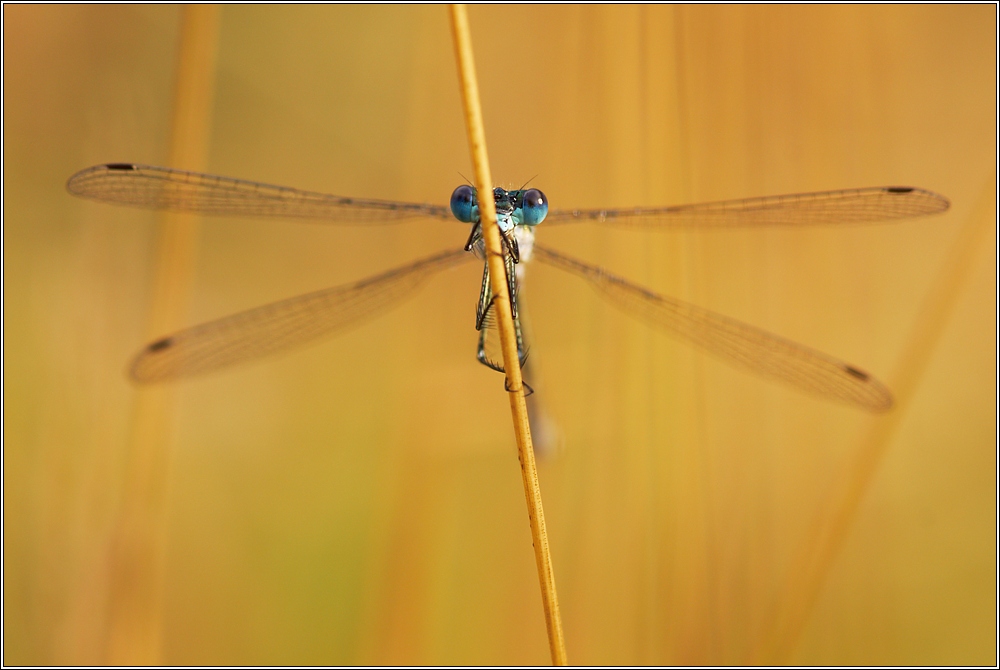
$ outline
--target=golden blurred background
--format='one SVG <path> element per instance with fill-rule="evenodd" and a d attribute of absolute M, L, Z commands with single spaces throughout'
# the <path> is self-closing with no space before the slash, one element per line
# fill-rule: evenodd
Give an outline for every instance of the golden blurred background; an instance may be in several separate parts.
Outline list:
<path fill-rule="evenodd" d="M 884 225 L 765 230 L 643 232 L 582 225 L 539 230 L 538 240 L 660 291 L 782 334 L 870 370 L 894 390 L 898 404 L 888 415 L 867 414 L 739 372 L 616 311 L 578 279 L 533 265 L 526 287 L 536 385 L 558 444 L 539 466 L 570 662 L 581 664 L 996 664 L 996 6 L 973 6 L 470 7 L 493 176 L 503 186 L 533 180 L 556 208 L 651 205 L 887 184 L 922 186 L 952 199 L 944 216 Z M 165 455 L 151 471 L 163 483 L 162 510 L 148 514 L 160 560 L 146 566 L 123 539 L 143 517 L 133 473 L 144 397 L 124 376 L 125 363 L 149 337 L 162 215 L 75 200 L 63 189 L 67 176 L 93 163 L 120 161 L 166 164 L 178 155 L 176 105 L 185 11 L 173 6 L 4 6 L 4 664 L 155 662 L 178 664 L 537 664 L 549 658 L 515 448 L 501 378 L 475 363 L 474 312 L 481 270 L 473 263 L 436 277 L 401 307 L 321 344 L 173 386 L 159 433 Z M 204 162 L 210 172 L 346 195 L 444 204 L 470 168 L 446 7 L 225 6 L 204 45 L 212 57 Z M 466 227 L 421 222 L 364 229 L 279 220 L 202 219 L 187 306 L 170 328 L 179 328 L 281 298 L 358 279 L 465 242 Z M 114 594 L 137 580 L 131 569 L 161 590 L 129 611 Z M 145 633 L 119 624 L 134 618 L 150 623 Z"/>

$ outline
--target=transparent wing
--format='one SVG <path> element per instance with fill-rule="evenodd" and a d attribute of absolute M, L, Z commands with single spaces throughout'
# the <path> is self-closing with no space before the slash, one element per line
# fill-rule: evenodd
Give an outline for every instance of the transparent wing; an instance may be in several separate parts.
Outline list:
<path fill-rule="evenodd" d="M 545 219 L 546 224 L 593 222 L 624 226 L 649 227 L 671 227 L 690 226 L 711 227 L 853 223 L 867 223 L 915 217 L 943 212 L 951 205 L 946 198 L 927 190 L 909 187 L 876 187 L 764 197 L 657 208 L 574 210 L 558 210 L 550 212 Z"/>
<path fill-rule="evenodd" d="M 764 376 L 784 381 L 801 389 L 858 406 L 870 411 L 886 411 L 892 406 L 892 394 L 882 383 L 862 370 L 835 358 L 738 321 L 675 299 L 659 295 L 598 268 L 535 244 L 534 255 L 540 261 L 582 277 L 614 305 L 672 334 L 688 341 L 729 362 Z"/>
<path fill-rule="evenodd" d="M 124 163 L 99 165 L 87 168 L 73 175 L 67 182 L 67 189 L 71 194 L 102 202 L 165 210 L 213 215 L 318 219 L 340 224 L 366 224 L 389 223 L 420 217 L 452 220 L 449 207 L 378 200 L 356 199 L 225 177 L 160 167 Z"/>
<path fill-rule="evenodd" d="M 494 304 L 489 302 L 478 333 L 477 360 L 481 363 L 494 370 L 504 373 L 504 363 Z"/>
<path fill-rule="evenodd" d="M 409 296 L 424 281 L 435 273 L 473 258 L 463 250 L 443 252 L 408 265 L 350 284 L 303 295 L 256 308 L 180 331 L 149 344 L 133 360 L 129 369 L 132 378 L 139 383 L 160 382 L 200 374 L 297 346 L 357 324 Z"/>
<path fill-rule="evenodd" d="M 499 330 L 496 314 L 495 302 L 489 302 L 479 332 L 479 336 L 477 348 L 477 360 L 488 367 L 499 372 L 504 372 L 504 362 Z M 522 367 L 527 363 L 528 351 L 523 339 L 519 318 L 514 316 L 513 321 L 519 360 Z"/>

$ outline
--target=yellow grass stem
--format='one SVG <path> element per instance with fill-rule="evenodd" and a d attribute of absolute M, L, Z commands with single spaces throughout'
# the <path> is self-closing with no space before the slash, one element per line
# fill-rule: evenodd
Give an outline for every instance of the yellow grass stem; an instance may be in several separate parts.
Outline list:
<path fill-rule="evenodd" d="M 501 248 L 500 232 L 497 224 L 480 102 L 467 15 L 464 5 L 451 5 L 451 19 L 469 142 L 472 155 L 482 228 L 490 274 L 492 293 L 495 298 L 494 313 L 497 318 L 514 428 L 522 474 L 552 661 L 554 665 L 566 665 L 567 661 L 552 565 L 543 515 L 542 504 L 527 413 L 516 340 Z"/>
<path fill-rule="evenodd" d="M 138 390 L 133 416 L 129 450 L 119 516 L 111 539 L 107 662 L 111 664 L 150 665 L 162 663 L 162 604 L 167 497 L 175 390 L 168 385 Z M 202 171 L 205 167 L 213 99 L 219 10 L 217 6 L 193 5 L 182 7 L 169 163 L 173 167 Z M 192 215 L 165 213 L 160 220 L 156 270 L 148 326 L 150 336 L 177 328 L 185 319 L 197 248 L 198 222 Z"/>

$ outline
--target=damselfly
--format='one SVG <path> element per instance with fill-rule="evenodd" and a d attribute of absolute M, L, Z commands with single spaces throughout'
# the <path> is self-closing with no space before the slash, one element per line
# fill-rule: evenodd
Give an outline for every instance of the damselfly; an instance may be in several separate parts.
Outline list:
<path fill-rule="evenodd" d="M 315 219 L 337 224 L 381 224 L 415 219 L 458 220 L 472 226 L 466 244 L 353 283 L 280 301 L 179 331 L 148 344 L 131 362 L 130 374 L 137 383 L 161 382 L 205 373 L 302 344 L 356 324 L 406 298 L 431 275 L 484 255 L 477 198 L 472 186 L 458 186 L 448 206 L 349 198 L 219 176 L 144 165 L 115 163 L 89 167 L 72 176 L 66 184 L 71 194 L 103 202 L 210 215 Z M 887 221 L 945 212 L 949 200 L 930 191 L 909 187 L 874 187 L 653 208 L 570 210 L 548 210 L 548 201 L 539 189 L 494 190 L 511 303 L 522 366 L 527 353 L 518 318 L 518 283 L 526 263 L 533 258 L 582 278 L 617 307 L 738 366 L 813 393 L 873 411 L 884 411 L 892 405 L 892 395 L 881 382 L 856 366 L 733 319 L 654 292 L 590 264 L 534 243 L 535 228 L 544 221 L 549 225 L 589 223 L 659 229 L 682 226 L 704 229 L 738 226 L 786 226 Z M 484 271 L 475 324 L 478 331 L 477 360 L 494 370 L 503 371 L 496 337 L 488 268 Z"/>

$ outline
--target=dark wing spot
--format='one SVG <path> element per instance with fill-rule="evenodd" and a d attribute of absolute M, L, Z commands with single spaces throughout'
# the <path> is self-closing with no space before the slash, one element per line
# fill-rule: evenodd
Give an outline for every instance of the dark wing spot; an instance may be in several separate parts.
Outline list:
<path fill-rule="evenodd" d="M 913 192 L 914 189 L 911 187 L 888 187 L 885 189 L 888 193 L 897 194 L 904 194 Z"/>
<path fill-rule="evenodd" d="M 867 381 L 869 378 L 868 374 L 860 370 L 848 365 L 844 365 L 844 370 L 849 374 L 863 381 Z"/>
<path fill-rule="evenodd" d="M 150 343 L 147 347 L 148 352 L 156 352 L 161 351 L 169 347 L 173 344 L 172 338 L 168 337 Z"/>
<path fill-rule="evenodd" d="M 134 170 L 135 168 L 134 164 L 122 163 L 112 163 L 110 164 L 106 164 L 105 167 L 110 170 Z"/>

